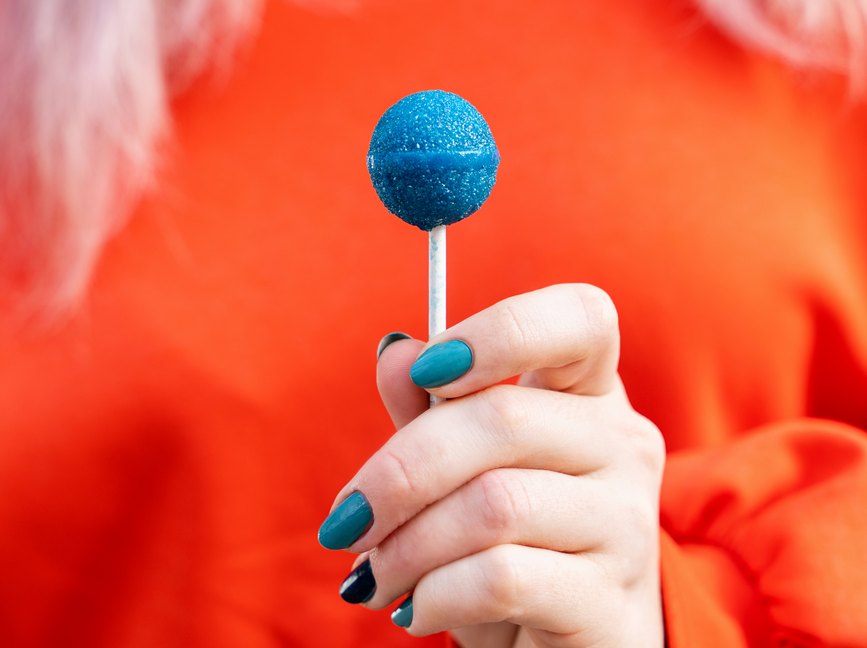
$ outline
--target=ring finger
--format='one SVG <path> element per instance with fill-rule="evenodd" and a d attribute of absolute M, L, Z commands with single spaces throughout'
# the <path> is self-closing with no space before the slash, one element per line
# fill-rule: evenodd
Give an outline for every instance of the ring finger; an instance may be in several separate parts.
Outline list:
<path fill-rule="evenodd" d="M 519 469 L 496 469 L 484 473 L 425 510 L 391 535 L 368 555 L 369 563 L 360 568 L 368 573 L 365 585 L 369 591 L 354 591 L 355 600 L 365 600 L 372 608 L 382 608 L 412 588 L 427 573 L 441 566 L 500 544 L 515 544 L 568 552 L 590 551 L 602 547 L 616 521 L 611 519 L 611 511 L 619 510 L 610 491 L 601 481 L 541 470 Z"/>

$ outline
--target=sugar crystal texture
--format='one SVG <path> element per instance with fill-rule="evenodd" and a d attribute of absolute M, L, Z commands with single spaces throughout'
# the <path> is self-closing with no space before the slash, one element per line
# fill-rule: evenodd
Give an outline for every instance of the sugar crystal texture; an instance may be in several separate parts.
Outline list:
<path fill-rule="evenodd" d="M 455 94 L 439 90 L 430 90 L 412 94 L 402 99 L 383 114 L 374 130 L 367 158 L 368 169 L 376 192 L 388 210 L 405 221 L 426 231 L 438 226 L 454 223 L 474 213 L 488 197 L 494 185 L 500 157 L 490 129 L 482 116 L 469 102 Z"/>

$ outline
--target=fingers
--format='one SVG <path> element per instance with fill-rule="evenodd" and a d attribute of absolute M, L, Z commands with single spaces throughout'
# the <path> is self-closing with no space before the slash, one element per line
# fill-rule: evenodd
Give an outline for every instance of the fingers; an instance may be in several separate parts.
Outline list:
<path fill-rule="evenodd" d="M 528 467 L 570 474 L 586 474 L 606 465 L 624 440 L 616 435 L 601 436 L 595 432 L 611 425 L 612 414 L 605 412 L 604 401 L 507 385 L 502 385 L 467 398 L 447 402 L 427 411 L 405 426 L 371 457 L 337 497 L 331 513 L 321 529 L 320 539 L 327 548 L 348 548 L 359 553 L 373 548 L 392 532 L 423 509 L 482 473 L 498 467 Z"/>
<path fill-rule="evenodd" d="M 529 645 L 592 647 L 601 646 L 662 646 L 663 628 L 657 563 L 650 563 L 647 576 L 643 581 L 630 584 L 619 583 L 611 577 L 608 565 L 591 554 L 568 554 L 518 545 L 499 545 L 431 571 L 417 585 L 412 595 L 411 615 L 402 619 L 410 634 L 421 636 L 451 629 L 460 629 L 504 622 L 526 627 L 529 631 Z"/>
<path fill-rule="evenodd" d="M 382 350 L 378 358 L 376 375 L 377 385 L 381 398 L 396 428 L 399 429 L 428 409 L 430 400 L 429 394 L 413 383 L 410 378 L 410 368 L 423 346 L 422 342 L 409 338 L 393 341 Z M 389 335 L 382 340 L 389 341 Z"/>
<path fill-rule="evenodd" d="M 587 636 L 591 631 L 618 623 L 614 617 L 618 602 L 613 600 L 616 590 L 607 586 L 601 568 L 587 557 L 516 545 L 500 545 L 449 564 L 427 574 L 418 584 L 413 593 L 412 618 L 407 630 L 414 635 L 425 635 L 453 628 L 506 621 L 540 631 L 562 635 L 584 635 L 582 645 L 596 645 L 600 637 Z"/>
<path fill-rule="evenodd" d="M 340 590 L 343 599 L 381 609 L 409 590 L 414 594 L 394 612 L 392 620 L 418 636 L 448 629 L 527 627 L 520 640 L 543 645 L 636 645 L 655 626 L 652 619 L 623 635 L 625 609 L 658 611 L 657 503 L 662 454 L 659 430 L 632 410 L 616 372 L 620 345 L 616 312 L 607 294 L 590 285 L 560 285 L 508 299 L 456 325 L 424 346 L 413 340 L 393 338 L 378 362 L 377 379 L 381 394 L 398 431 L 343 488 L 319 533 L 324 547 L 362 552 Z M 427 392 L 449 400 L 427 411 Z M 518 387 L 497 384 L 519 374 Z"/>
<path fill-rule="evenodd" d="M 441 566 L 500 544 L 518 544 L 572 553 L 602 548 L 615 525 L 629 530 L 627 521 L 618 513 L 622 510 L 608 486 L 599 480 L 581 479 L 547 471 L 518 469 L 498 469 L 484 473 L 445 498 L 429 507 L 392 534 L 369 554 L 377 591 L 369 603 L 371 608 L 382 608 L 413 588 L 423 575 Z"/>
<path fill-rule="evenodd" d="M 516 375 L 532 371 L 525 379 L 526 385 L 589 395 L 605 394 L 615 385 L 619 350 L 619 335 L 616 311 L 610 298 L 601 289 L 585 284 L 562 284 L 509 298 L 463 321 L 431 340 L 412 368 L 413 381 L 435 395 L 445 398 L 454 398 L 472 393 Z"/>

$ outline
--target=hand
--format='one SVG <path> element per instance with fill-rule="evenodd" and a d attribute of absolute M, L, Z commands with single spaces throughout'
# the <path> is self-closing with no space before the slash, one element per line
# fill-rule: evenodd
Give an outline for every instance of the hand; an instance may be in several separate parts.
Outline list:
<path fill-rule="evenodd" d="M 343 525 L 344 546 L 360 554 L 348 583 L 376 589 L 365 605 L 381 609 L 409 591 L 412 597 L 395 619 L 416 636 L 449 630 L 464 648 L 495 646 L 608 647 L 662 647 L 663 637 L 658 568 L 658 499 L 665 454 L 662 438 L 655 426 L 632 409 L 617 374 L 619 339 L 616 311 L 606 293 L 589 285 L 559 285 L 505 300 L 452 327 L 426 345 L 410 339 L 392 343 L 377 363 L 380 392 L 398 431 L 341 490 L 323 533 Z M 463 340 L 472 350 L 472 367 L 453 381 L 427 391 L 448 400 L 427 411 L 427 393 L 409 381 L 409 368 L 422 349 L 451 340 Z M 518 386 L 496 384 L 520 373 Z M 350 507 L 356 529 L 347 532 Z"/>

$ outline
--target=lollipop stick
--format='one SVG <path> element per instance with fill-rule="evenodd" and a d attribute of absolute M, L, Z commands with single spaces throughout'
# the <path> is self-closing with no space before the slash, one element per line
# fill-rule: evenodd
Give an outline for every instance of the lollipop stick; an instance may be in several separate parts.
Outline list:
<path fill-rule="evenodd" d="M 446 330 L 446 225 L 441 225 L 429 230 L 429 306 L 428 313 L 429 327 L 428 340 Z M 430 401 L 432 407 L 443 400 L 431 394 Z"/>

